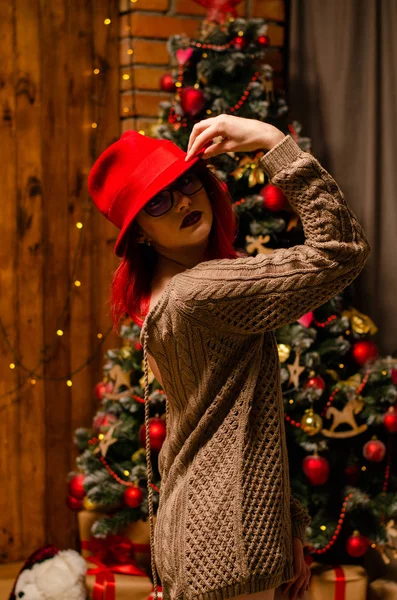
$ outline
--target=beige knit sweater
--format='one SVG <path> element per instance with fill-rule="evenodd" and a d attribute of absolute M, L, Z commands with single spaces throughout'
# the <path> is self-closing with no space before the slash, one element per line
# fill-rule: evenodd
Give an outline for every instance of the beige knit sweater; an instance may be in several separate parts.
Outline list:
<path fill-rule="evenodd" d="M 205 261 L 172 277 L 157 303 L 148 313 L 141 331 L 145 369 L 145 412 L 148 470 L 148 490 L 153 579 L 157 599 L 156 567 L 161 580 L 164 600 L 222 600 L 240 594 L 275 588 L 293 578 L 292 536 L 298 536 L 303 542 L 310 517 L 306 509 L 291 496 L 280 377 L 280 367 L 274 330 L 297 319 L 307 312 L 323 304 L 353 281 L 361 271 L 370 251 L 364 232 L 346 203 L 337 183 L 312 155 L 301 150 L 289 134 L 259 160 L 273 184 L 281 188 L 302 220 L 306 244 L 251 257 Z M 158 457 L 161 485 L 155 530 L 153 526 L 153 494 L 148 427 L 148 373 L 147 350 L 153 355 L 159 367 L 166 396 L 167 435 Z"/>

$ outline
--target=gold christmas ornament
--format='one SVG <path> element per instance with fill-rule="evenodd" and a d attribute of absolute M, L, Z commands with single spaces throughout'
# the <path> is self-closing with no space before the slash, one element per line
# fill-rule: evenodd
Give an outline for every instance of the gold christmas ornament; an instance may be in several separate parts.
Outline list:
<path fill-rule="evenodd" d="M 248 182 L 249 187 L 252 187 L 258 184 L 258 183 L 263 185 L 265 181 L 265 177 L 264 172 L 259 165 L 260 154 L 258 153 L 253 159 L 247 156 L 242 158 L 239 162 L 239 164 L 235 170 L 230 173 L 235 179 L 237 181 L 243 177 L 249 171 Z"/>
<path fill-rule="evenodd" d="M 323 420 L 320 415 L 314 412 L 312 408 L 308 408 L 305 412 L 300 422 L 301 428 L 307 435 L 312 436 L 320 432 L 323 424 Z"/>
<path fill-rule="evenodd" d="M 131 356 L 131 349 L 130 345 L 125 345 L 127 346 L 123 346 L 120 350 L 120 354 L 123 359 L 129 359 Z"/>
<path fill-rule="evenodd" d="M 348 317 L 351 323 L 351 327 L 355 333 L 360 334 L 369 334 L 374 335 L 378 331 L 377 327 L 370 317 L 358 311 L 354 308 L 351 308 L 343 311 L 342 315 Z"/>
<path fill-rule="evenodd" d="M 96 504 L 89 499 L 87 495 L 84 497 L 82 502 L 85 509 L 91 511 L 97 510 L 96 509 Z"/>
<path fill-rule="evenodd" d="M 289 358 L 291 350 L 291 346 L 284 344 L 277 344 L 278 354 L 280 362 L 283 363 Z"/>

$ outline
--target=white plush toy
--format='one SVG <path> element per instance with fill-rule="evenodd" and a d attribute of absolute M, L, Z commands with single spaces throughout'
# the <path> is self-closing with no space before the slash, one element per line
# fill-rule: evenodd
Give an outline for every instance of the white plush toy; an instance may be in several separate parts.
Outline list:
<path fill-rule="evenodd" d="M 85 584 L 85 579 L 87 564 L 83 557 L 74 550 L 59 550 L 56 546 L 48 545 L 34 552 L 24 564 L 17 578 L 9 600 L 87 600 L 87 590 Z"/>

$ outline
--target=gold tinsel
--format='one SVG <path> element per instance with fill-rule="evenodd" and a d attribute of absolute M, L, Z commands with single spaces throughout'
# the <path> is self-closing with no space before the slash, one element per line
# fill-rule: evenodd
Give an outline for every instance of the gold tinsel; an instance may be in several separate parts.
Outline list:
<path fill-rule="evenodd" d="M 278 353 L 281 364 L 282 363 L 286 361 L 289 358 L 291 350 L 291 346 L 283 344 L 277 344 Z"/>
<path fill-rule="evenodd" d="M 370 317 L 358 311 L 354 308 L 350 308 L 344 311 L 343 311 L 342 315 L 348 317 L 351 323 L 351 327 L 355 333 L 360 334 L 369 334 L 374 335 L 378 331 L 377 327 Z"/>

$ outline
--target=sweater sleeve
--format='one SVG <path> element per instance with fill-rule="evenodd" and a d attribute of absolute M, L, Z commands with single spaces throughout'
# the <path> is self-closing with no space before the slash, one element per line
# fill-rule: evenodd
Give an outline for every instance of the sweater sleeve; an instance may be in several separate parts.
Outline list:
<path fill-rule="evenodd" d="M 295 497 L 291 496 L 290 503 L 290 509 L 292 529 L 292 535 L 299 538 L 304 545 L 305 539 L 305 532 L 307 527 L 311 522 L 311 518 L 309 513 L 307 510 Z"/>
<path fill-rule="evenodd" d="M 281 188 L 301 220 L 305 236 L 304 244 L 285 249 L 277 249 L 270 254 L 259 254 L 254 257 L 243 257 L 232 259 L 217 259 L 203 262 L 179 274 L 175 283 L 178 293 L 179 307 L 185 315 L 216 331 L 248 335 L 276 329 L 286 324 L 294 322 L 305 313 L 322 305 L 350 284 L 361 271 L 370 252 L 369 244 L 361 226 L 345 201 L 343 194 L 335 181 L 312 154 L 302 151 L 291 136 L 287 135 L 274 147 L 260 158 L 260 163 L 272 183 Z"/>

